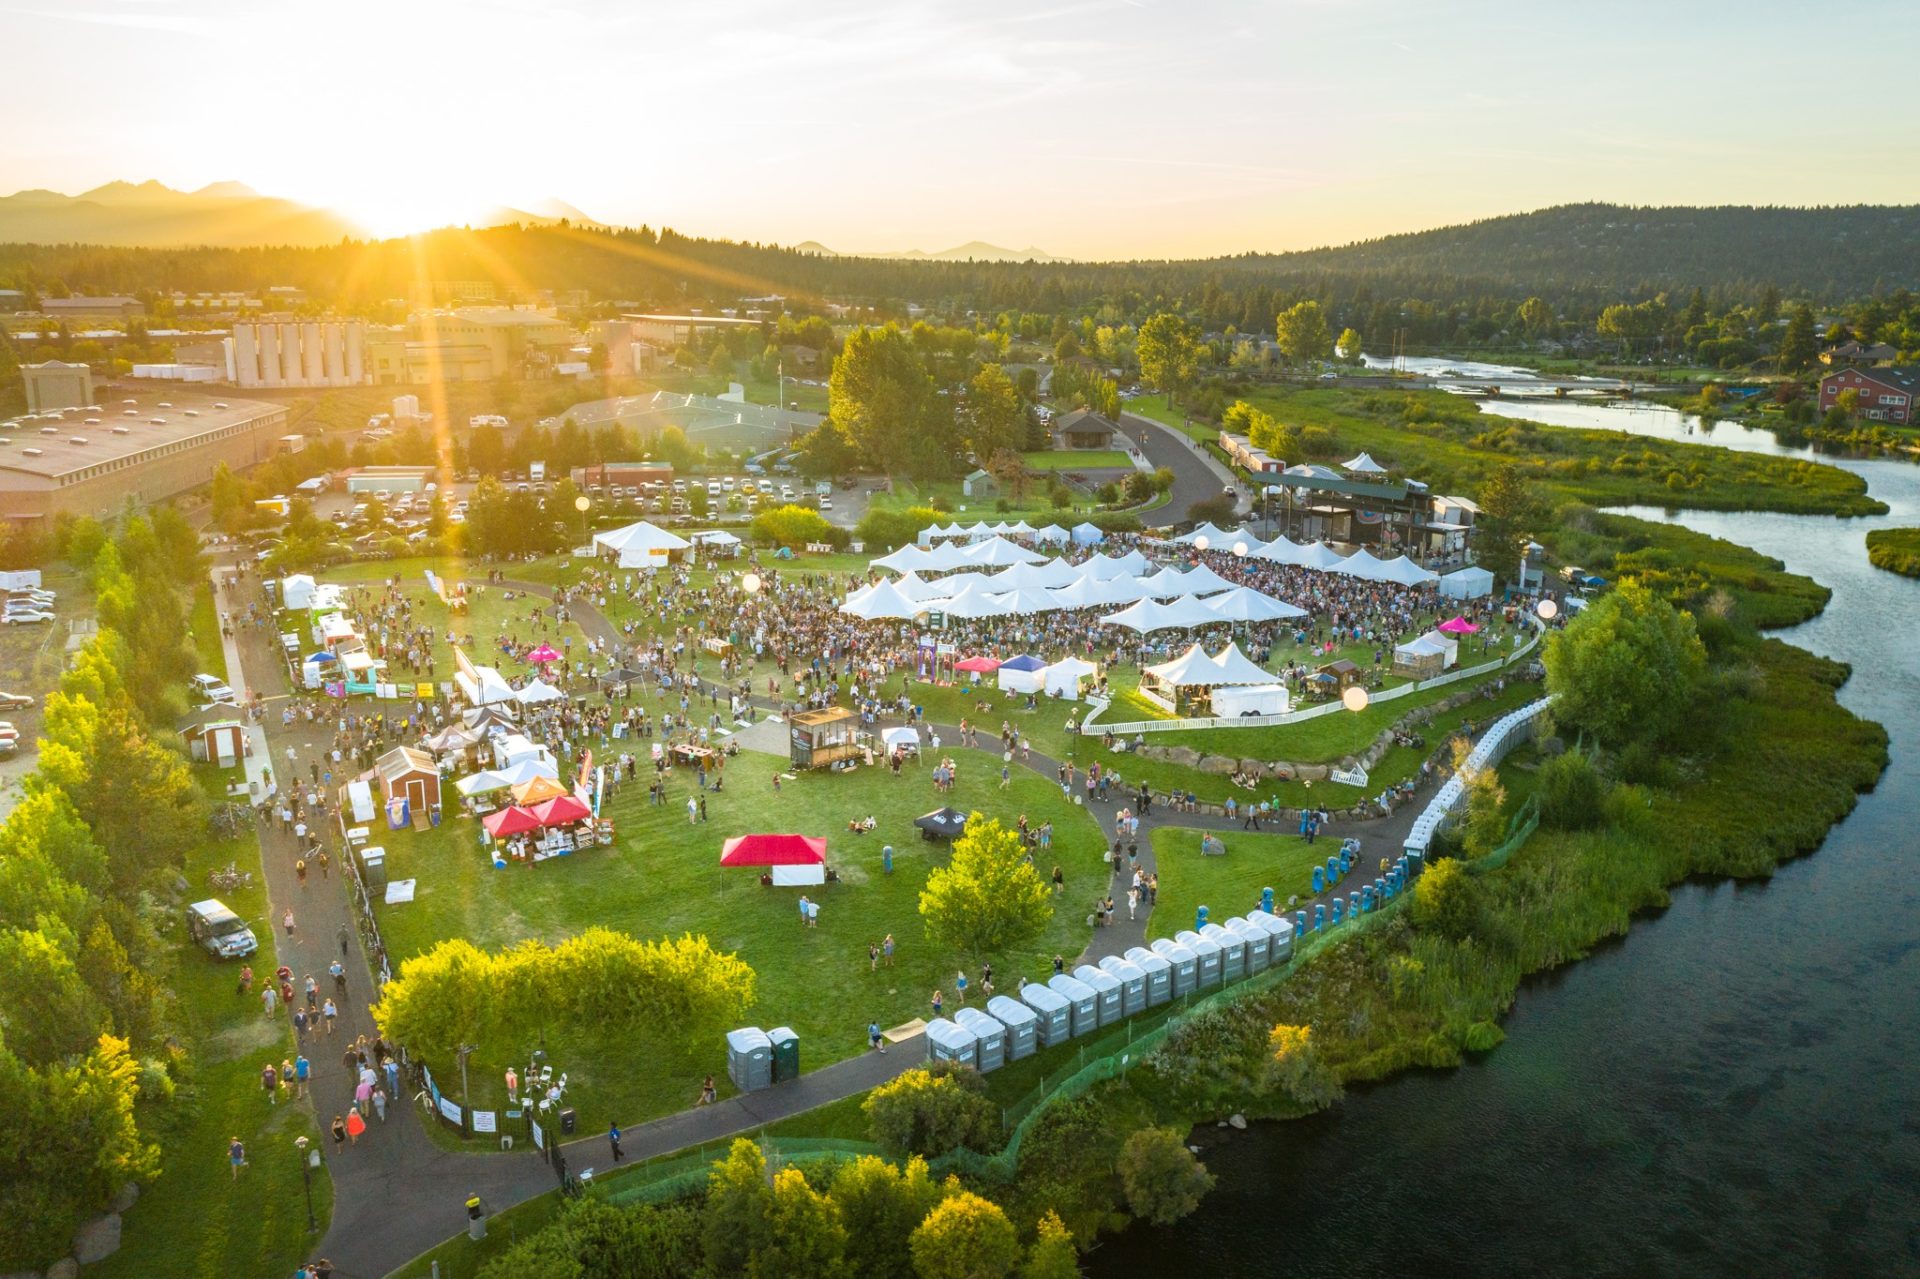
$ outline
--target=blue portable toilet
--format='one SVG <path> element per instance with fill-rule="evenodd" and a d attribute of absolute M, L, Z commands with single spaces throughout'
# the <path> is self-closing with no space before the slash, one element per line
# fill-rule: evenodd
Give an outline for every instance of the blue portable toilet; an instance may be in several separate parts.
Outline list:
<path fill-rule="evenodd" d="M 1336 885 L 1341 879 L 1343 872 L 1340 860 L 1337 856 L 1329 855 L 1326 861 L 1326 875 L 1328 887 Z"/>
<path fill-rule="evenodd" d="M 1197 956 L 1183 944 L 1173 939 L 1162 938 L 1152 942 L 1150 949 L 1171 967 L 1170 992 L 1172 998 L 1180 998 L 1193 992 L 1197 987 Z"/>
<path fill-rule="evenodd" d="M 1326 907 L 1324 903 L 1315 903 L 1313 914 L 1312 931 L 1318 932 L 1326 927 L 1327 919 Z"/>
<path fill-rule="evenodd" d="M 1036 1016 L 1036 1041 L 1043 1048 L 1066 1042 L 1072 1036 L 1071 1017 L 1068 1001 L 1048 986 L 1035 984 L 1023 984 L 1020 990 L 1020 999 Z"/>
<path fill-rule="evenodd" d="M 1410 851 L 1404 855 L 1404 859 L 1407 864 L 1409 878 L 1416 878 L 1423 868 L 1423 855 L 1416 851 Z"/>
<path fill-rule="evenodd" d="M 1143 947 L 1132 947 L 1125 953 L 1125 960 L 1138 968 L 1144 976 L 1145 1007 L 1156 1007 L 1167 1002 L 1173 997 L 1172 980 L 1172 966 L 1166 957 Z"/>
<path fill-rule="evenodd" d="M 1359 891 L 1349 892 L 1347 906 L 1349 920 L 1361 913 L 1362 895 Z"/>
<path fill-rule="evenodd" d="M 1005 1026 L 986 1012 L 963 1006 L 955 1011 L 952 1019 L 957 1026 L 973 1034 L 976 1040 L 976 1068 L 984 1073 L 998 1068 L 1005 1062 Z"/>
<path fill-rule="evenodd" d="M 1210 915 L 1208 906 L 1202 904 L 1196 908 L 1196 921 L 1193 927 L 1195 931 L 1202 929 L 1208 922 Z"/>
<path fill-rule="evenodd" d="M 1270 913 L 1274 910 L 1274 890 L 1270 887 L 1263 887 L 1261 894 L 1260 909 Z"/>
<path fill-rule="evenodd" d="M 1343 921 L 1343 900 L 1337 895 L 1331 898 L 1329 920 L 1331 926 L 1339 926 Z"/>
<path fill-rule="evenodd" d="M 1271 964 L 1275 966 L 1290 960 L 1295 930 L 1294 924 L 1284 917 L 1267 912 L 1253 912 L 1247 918 L 1249 922 L 1264 929 L 1269 935 L 1269 954 Z"/>
<path fill-rule="evenodd" d="M 1244 979 L 1248 973 L 1245 939 L 1222 925 L 1210 923 L 1199 930 L 1201 936 L 1211 941 L 1220 948 L 1222 954 L 1221 965 L 1222 982 L 1230 982 Z"/>
<path fill-rule="evenodd" d="M 1312 868 L 1311 877 L 1311 893 L 1317 896 L 1326 890 L 1326 869 L 1322 866 L 1316 865 Z"/>
<path fill-rule="evenodd" d="M 883 873 L 891 875 L 893 868 L 893 850 L 891 845 L 885 845 L 883 848 Z"/>
<path fill-rule="evenodd" d="M 1096 997 L 1096 1019 L 1099 1026 L 1104 1026 L 1120 1021 L 1124 1014 L 1123 994 L 1119 980 L 1102 968 L 1091 965 L 1081 965 L 1075 969 L 1072 976 L 1092 989 Z"/>
<path fill-rule="evenodd" d="M 1305 909 L 1295 910 L 1294 922 L 1296 931 L 1303 934 L 1309 931 L 1308 913 Z"/>
<path fill-rule="evenodd" d="M 1372 881 L 1376 906 L 1386 898 L 1386 881 L 1383 877 L 1377 877 Z"/>
<path fill-rule="evenodd" d="M 1244 918 L 1237 917 L 1226 921 L 1221 926 L 1240 937 L 1245 946 L 1246 971 L 1249 976 L 1265 971 L 1270 965 L 1270 936 L 1264 929 Z"/>
<path fill-rule="evenodd" d="M 1116 956 L 1107 956 L 1099 961 L 1099 967 L 1119 982 L 1121 994 L 1122 1016 L 1131 1016 L 1145 1009 L 1147 1005 L 1146 984 L 1146 974 L 1140 966 L 1127 958 Z"/>
<path fill-rule="evenodd" d="M 970 1030 L 942 1016 L 928 1023 L 925 1033 L 928 1061 L 955 1061 L 978 1069 L 978 1039 Z"/>
<path fill-rule="evenodd" d="M 1352 870 L 1355 860 L 1355 850 L 1348 845 L 1343 844 L 1338 856 L 1339 865 L 1343 876 Z"/>
<path fill-rule="evenodd" d="M 1209 938 L 1190 931 L 1184 931 L 1176 935 L 1176 940 L 1193 953 L 1196 959 L 1196 981 L 1198 990 L 1219 986 L 1223 980 L 1223 956 L 1220 946 Z"/>
<path fill-rule="evenodd" d="M 1068 1003 L 1070 1012 L 1070 1034 L 1077 1037 L 1089 1034 L 1099 1027 L 1098 996 L 1094 990 L 1078 979 L 1063 973 L 1050 978 L 1047 985 Z"/>
<path fill-rule="evenodd" d="M 987 1001 L 986 1010 L 1004 1029 L 1003 1045 L 1005 1061 L 1019 1061 L 1037 1050 L 1036 1033 L 1038 1020 L 1032 1009 L 1018 1000 L 1005 995 L 995 995 Z"/>

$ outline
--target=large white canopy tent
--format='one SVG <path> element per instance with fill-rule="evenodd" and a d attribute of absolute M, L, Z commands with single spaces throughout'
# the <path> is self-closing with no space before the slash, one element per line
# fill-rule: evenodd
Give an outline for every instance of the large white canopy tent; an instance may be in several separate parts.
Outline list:
<path fill-rule="evenodd" d="M 926 552 L 927 559 L 917 568 L 917 572 L 942 571 L 976 567 L 975 562 L 968 558 L 965 550 L 959 542 L 949 540 L 936 545 Z"/>
<path fill-rule="evenodd" d="M 1294 563 L 1300 566 L 1327 572 L 1343 561 L 1343 557 L 1324 543 L 1315 542 L 1301 548 Z"/>
<path fill-rule="evenodd" d="M 1203 600 L 1204 605 L 1222 621 L 1239 622 L 1265 622 L 1307 616 L 1306 610 L 1247 587 L 1238 587 Z"/>
<path fill-rule="evenodd" d="M 1124 576 L 1138 576 L 1144 574 L 1150 565 L 1144 554 L 1136 549 L 1118 557 L 1111 557 L 1104 554 L 1096 555 L 1081 566 L 1083 571 L 1103 580 Z"/>
<path fill-rule="evenodd" d="M 906 544 L 886 555 L 874 558 L 869 561 L 871 567 L 903 572 L 912 572 L 934 569 L 929 552 L 914 544 Z"/>
<path fill-rule="evenodd" d="M 306 611 L 311 603 L 317 584 L 313 576 L 302 574 L 293 574 L 281 580 L 280 587 L 281 600 L 283 608 L 299 611 Z"/>
<path fill-rule="evenodd" d="M 1300 555 L 1304 548 L 1282 534 L 1277 536 L 1263 547 L 1249 552 L 1250 557 L 1282 564 L 1298 564 Z"/>
<path fill-rule="evenodd" d="M 1075 544 L 1084 545 L 1096 545 L 1105 540 L 1106 533 L 1097 526 L 1089 522 L 1082 522 L 1071 530 L 1070 535 L 1071 539 Z"/>
<path fill-rule="evenodd" d="M 973 619 L 1008 615 L 1006 607 L 998 598 L 974 583 L 969 583 L 959 592 L 949 598 L 927 602 L 926 609 L 940 612 L 948 616 L 963 619 Z"/>
<path fill-rule="evenodd" d="M 1100 618 L 1101 623 L 1121 626 L 1144 634 L 1167 629 L 1199 627 L 1219 623 L 1223 620 L 1199 601 L 1189 595 L 1164 604 L 1150 599 L 1143 600 L 1120 612 Z"/>
<path fill-rule="evenodd" d="M 1365 451 L 1356 457 L 1347 461 L 1343 465 L 1343 469 L 1351 473 L 1358 474 L 1379 475 L 1388 473 L 1388 468 L 1379 464 Z"/>
<path fill-rule="evenodd" d="M 1169 662 L 1145 668 L 1142 673 L 1142 690 L 1158 692 L 1172 700 L 1177 699 L 1178 689 L 1207 689 L 1224 686 L 1256 686 L 1274 684 L 1274 676 L 1245 657 L 1236 644 L 1231 644 L 1210 657 L 1197 643 Z"/>
<path fill-rule="evenodd" d="M 1454 599 L 1473 599 L 1489 596 L 1493 593 L 1494 579 L 1492 572 L 1478 566 L 1468 566 L 1438 578 L 1438 590 L 1443 597 Z"/>
<path fill-rule="evenodd" d="M 1381 564 L 1379 580 L 1406 585 L 1422 585 L 1438 581 L 1439 575 L 1422 567 L 1404 555 L 1385 561 Z"/>
<path fill-rule="evenodd" d="M 1226 550 L 1235 534 L 1219 528 L 1209 520 L 1189 532 L 1175 537 L 1174 542 L 1186 545 L 1198 545 L 1205 542 L 1205 549 Z"/>
<path fill-rule="evenodd" d="M 914 572 L 910 571 L 892 583 L 894 589 L 907 598 L 916 602 L 941 597 L 951 593 L 942 582 L 924 580 Z"/>
<path fill-rule="evenodd" d="M 656 568 L 668 563 L 673 552 L 687 550 L 692 543 L 645 521 L 640 521 L 622 528 L 594 534 L 592 541 L 597 555 L 614 558 L 619 568 Z"/>
<path fill-rule="evenodd" d="M 1019 564 L 1036 564 L 1048 558 L 1043 554 L 1022 546 L 996 535 L 966 550 L 967 561 L 977 566 L 1005 566 Z"/>
<path fill-rule="evenodd" d="M 854 594 L 840 607 L 840 612 L 864 620 L 900 620 L 909 619 L 927 610 L 927 605 L 902 593 L 894 583 L 883 581 L 875 586 Z"/>
<path fill-rule="evenodd" d="M 991 596 L 1010 615 L 1028 615 L 1057 611 L 1060 605 L 1044 589 L 1020 589 Z"/>
<path fill-rule="evenodd" d="M 531 705 L 566 699 L 566 693 L 542 680 L 537 678 L 516 693 L 517 698 L 522 704 Z"/>
<path fill-rule="evenodd" d="M 475 665 L 468 669 L 455 670 L 454 681 L 470 704 L 477 707 L 499 702 L 518 702 L 516 693 L 504 678 L 492 667 Z"/>
<path fill-rule="evenodd" d="M 1038 542 L 1052 544 L 1064 544 L 1071 540 L 1071 533 L 1066 529 L 1056 524 L 1050 524 L 1034 532 L 1033 537 Z"/>
<path fill-rule="evenodd" d="M 1369 581 L 1382 581 L 1387 579 L 1383 576 L 1384 562 L 1375 557 L 1363 547 L 1338 563 L 1329 567 L 1329 571 L 1342 575 Z"/>
<path fill-rule="evenodd" d="M 1045 693 L 1050 696 L 1056 696 L 1078 700 L 1081 695 L 1081 681 L 1097 674 L 1097 668 L 1094 664 L 1073 656 L 1069 656 L 1045 668 L 1041 673 Z"/>

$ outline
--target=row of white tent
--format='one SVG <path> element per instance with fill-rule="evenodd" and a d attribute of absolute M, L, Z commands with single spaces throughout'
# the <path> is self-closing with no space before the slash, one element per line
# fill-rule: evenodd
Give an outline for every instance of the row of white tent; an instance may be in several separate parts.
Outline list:
<path fill-rule="evenodd" d="M 1020 545 L 1002 536 L 996 535 L 966 546 L 947 540 L 929 547 L 910 544 L 870 561 L 871 566 L 902 572 L 941 572 L 959 569 L 1052 563 L 1047 555 Z M 1113 570 L 1107 576 L 1122 571 L 1144 571 L 1148 566 L 1145 556 L 1136 551 L 1115 559 L 1095 557 Z"/>
<path fill-rule="evenodd" d="M 1146 579 L 1117 577 L 1102 580 L 1085 574 L 1065 587 L 1006 583 L 1015 570 L 993 575 L 968 574 L 927 583 L 912 574 L 861 589 L 848 597 L 839 611 L 864 620 L 905 620 L 933 612 L 960 619 L 1024 616 L 1049 612 L 1132 605 L 1099 620 L 1144 634 L 1162 630 L 1225 624 L 1274 621 L 1305 616 L 1304 610 L 1246 587 L 1234 587 L 1205 566 L 1183 573 L 1170 569 Z"/>
<path fill-rule="evenodd" d="M 996 537 L 1026 537 L 1038 543 L 1060 545 L 1071 543 L 1079 545 L 1094 545 L 1104 540 L 1105 532 L 1091 522 L 1083 522 L 1070 530 L 1053 523 L 1037 530 L 1022 520 L 1012 524 L 1002 521 L 990 526 L 981 521 L 964 527 L 955 522 L 945 526 L 934 524 L 920 531 L 916 539 L 921 547 L 926 547 L 945 540 L 980 541 Z"/>
<path fill-rule="evenodd" d="M 1172 540 L 1199 549 L 1234 553 L 1237 557 L 1302 567 L 1374 581 L 1410 585 L 1422 585 L 1439 581 L 1439 575 L 1400 555 L 1384 561 L 1363 548 L 1344 557 L 1323 543 L 1296 543 L 1282 535 L 1267 543 L 1245 529 L 1223 530 L 1208 522 Z"/>

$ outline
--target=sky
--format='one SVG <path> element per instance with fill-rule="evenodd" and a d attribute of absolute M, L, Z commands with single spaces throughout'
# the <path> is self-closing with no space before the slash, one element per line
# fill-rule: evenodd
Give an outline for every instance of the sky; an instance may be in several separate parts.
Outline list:
<path fill-rule="evenodd" d="M 1920 3 L 1866 0 L 1831 22 L 1806 4 L 1539 0 L 980 0 L 697 0 L 0 0 L 0 47 L 8 50 L 8 123 L 0 133 L 0 192 L 37 186 L 74 193 L 113 179 L 156 179 L 184 190 L 222 179 L 343 211 L 388 234 L 459 220 L 487 206 L 563 199 L 601 220 L 779 243 L 819 242 L 840 252 L 947 248 L 973 239 L 1078 258 L 1186 257 L 1311 247 L 1588 199 L 1634 204 L 1915 203 L 1920 121 L 1899 68 L 1920 37 Z M 1901 51 L 1879 66 L 1855 44 Z"/>

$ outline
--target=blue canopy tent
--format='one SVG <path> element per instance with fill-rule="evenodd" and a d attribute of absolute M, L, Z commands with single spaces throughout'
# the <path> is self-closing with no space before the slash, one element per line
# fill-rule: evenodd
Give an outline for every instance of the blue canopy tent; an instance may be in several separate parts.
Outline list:
<path fill-rule="evenodd" d="M 1044 679 L 1041 673 L 1049 664 L 1042 659 L 1029 655 L 1021 655 L 1004 662 L 996 670 L 998 686 L 1001 690 L 1019 693 L 1038 693 L 1044 685 Z"/>

